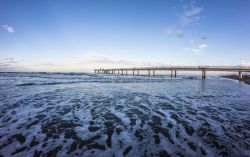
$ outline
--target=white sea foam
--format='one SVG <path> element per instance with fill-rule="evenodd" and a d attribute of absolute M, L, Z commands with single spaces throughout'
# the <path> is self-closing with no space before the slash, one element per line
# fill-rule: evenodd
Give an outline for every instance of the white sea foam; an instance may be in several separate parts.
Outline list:
<path fill-rule="evenodd" d="M 176 156 L 180 155 L 187 156 L 249 156 L 250 142 L 249 138 L 250 134 L 249 122 L 250 108 L 250 86 L 214 77 L 204 80 L 196 78 L 183 77 L 176 79 L 160 76 L 153 77 L 141 76 L 131 76 L 99 75 L 74 73 L 70 74 L 58 73 L 3 73 L 0 77 L 0 155 L 7 156 L 31 156 L 35 155 L 50 156 L 131 156 L 161 156 L 167 155 Z"/>

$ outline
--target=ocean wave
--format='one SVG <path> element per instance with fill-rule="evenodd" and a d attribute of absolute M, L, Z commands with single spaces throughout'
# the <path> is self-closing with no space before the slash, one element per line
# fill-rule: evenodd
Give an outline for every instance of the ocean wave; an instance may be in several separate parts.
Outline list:
<path fill-rule="evenodd" d="M 75 81 L 59 82 L 35 82 L 23 83 L 19 83 L 15 85 L 18 86 L 36 86 L 49 85 L 53 85 L 68 84 L 85 83 L 89 83 L 93 82 L 100 83 L 147 83 L 145 82 L 151 83 L 156 82 L 154 83 L 165 82 L 171 79 L 167 79 L 164 80 L 160 79 L 112 79 L 104 79 L 100 80 L 96 79 L 91 79 L 93 80 L 85 80 Z M 178 79 L 174 80 L 176 81 L 180 80 Z M 174 81 L 173 79 L 170 81 Z"/>
<path fill-rule="evenodd" d="M 80 83 L 87 82 L 91 82 L 89 81 L 73 81 L 69 82 L 51 82 L 37 83 L 26 83 L 16 84 L 16 86 L 31 86 L 38 85 L 36 86 L 49 85 L 53 85 L 68 84 Z"/>

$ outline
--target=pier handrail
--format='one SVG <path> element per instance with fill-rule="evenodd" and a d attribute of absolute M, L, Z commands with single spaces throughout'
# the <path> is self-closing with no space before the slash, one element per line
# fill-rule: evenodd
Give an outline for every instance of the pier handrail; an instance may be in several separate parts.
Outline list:
<path fill-rule="evenodd" d="M 202 69 L 211 70 L 209 69 L 213 70 L 218 69 L 215 71 L 223 70 L 221 71 L 228 70 L 249 70 L 250 72 L 250 66 L 213 66 L 201 65 L 199 66 L 164 66 L 148 67 L 138 67 L 122 68 L 109 68 L 105 69 L 105 68 L 98 69 L 94 69 L 95 71 L 104 70 L 162 70 L 175 69 L 179 70 L 184 69 L 188 70 L 189 69 Z"/>

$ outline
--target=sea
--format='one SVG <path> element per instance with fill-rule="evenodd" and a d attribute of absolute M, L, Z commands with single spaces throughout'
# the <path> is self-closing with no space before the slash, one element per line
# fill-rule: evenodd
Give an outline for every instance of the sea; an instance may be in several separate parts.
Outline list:
<path fill-rule="evenodd" d="M 182 75 L 172 78 L 166 75 L 151 77 L 143 76 L 79 73 L 7 73 L 1 72 L 0 77 L 0 157 L 7 157 L 44 157 L 48 156 L 69 157 L 75 156 L 86 157 L 139 157 L 143 156 L 154 157 L 179 157 L 200 157 L 205 156 L 210 157 L 219 156 L 250 157 L 250 85 L 240 82 L 213 76 L 203 80 L 198 76 L 188 76 Z"/>

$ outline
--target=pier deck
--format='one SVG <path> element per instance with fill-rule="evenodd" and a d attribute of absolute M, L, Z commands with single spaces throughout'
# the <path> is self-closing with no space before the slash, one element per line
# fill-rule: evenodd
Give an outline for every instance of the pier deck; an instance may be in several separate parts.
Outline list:
<path fill-rule="evenodd" d="M 233 72 L 238 72 L 238 75 L 239 79 L 242 79 L 243 75 L 242 76 L 243 72 L 250 72 L 250 67 L 248 66 L 207 66 L 203 65 L 205 66 L 172 66 L 154 67 L 142 67 L 124 68 L 119 68 L 101 69 L 103 68 L 98 69 L 94 69 L 95 74 L 96 73 L 109 74 L 118 74 L 127 75 L 129 71 L 133 72 L 130 74 L 135 75 L 139 75 L 140 73 L 140 71 L 146 71 L 148 72 L 148 76 L 155 76 L 155 72 L 158 71 L 171 71 L 171 77 L 176 77 L 177 75 L 177 71 L 201 71 L 202 79 L 205 79 L 206 77 L 206 72 L 209 71 L 219 71 L 224 72 L 222 71 Z"/>

